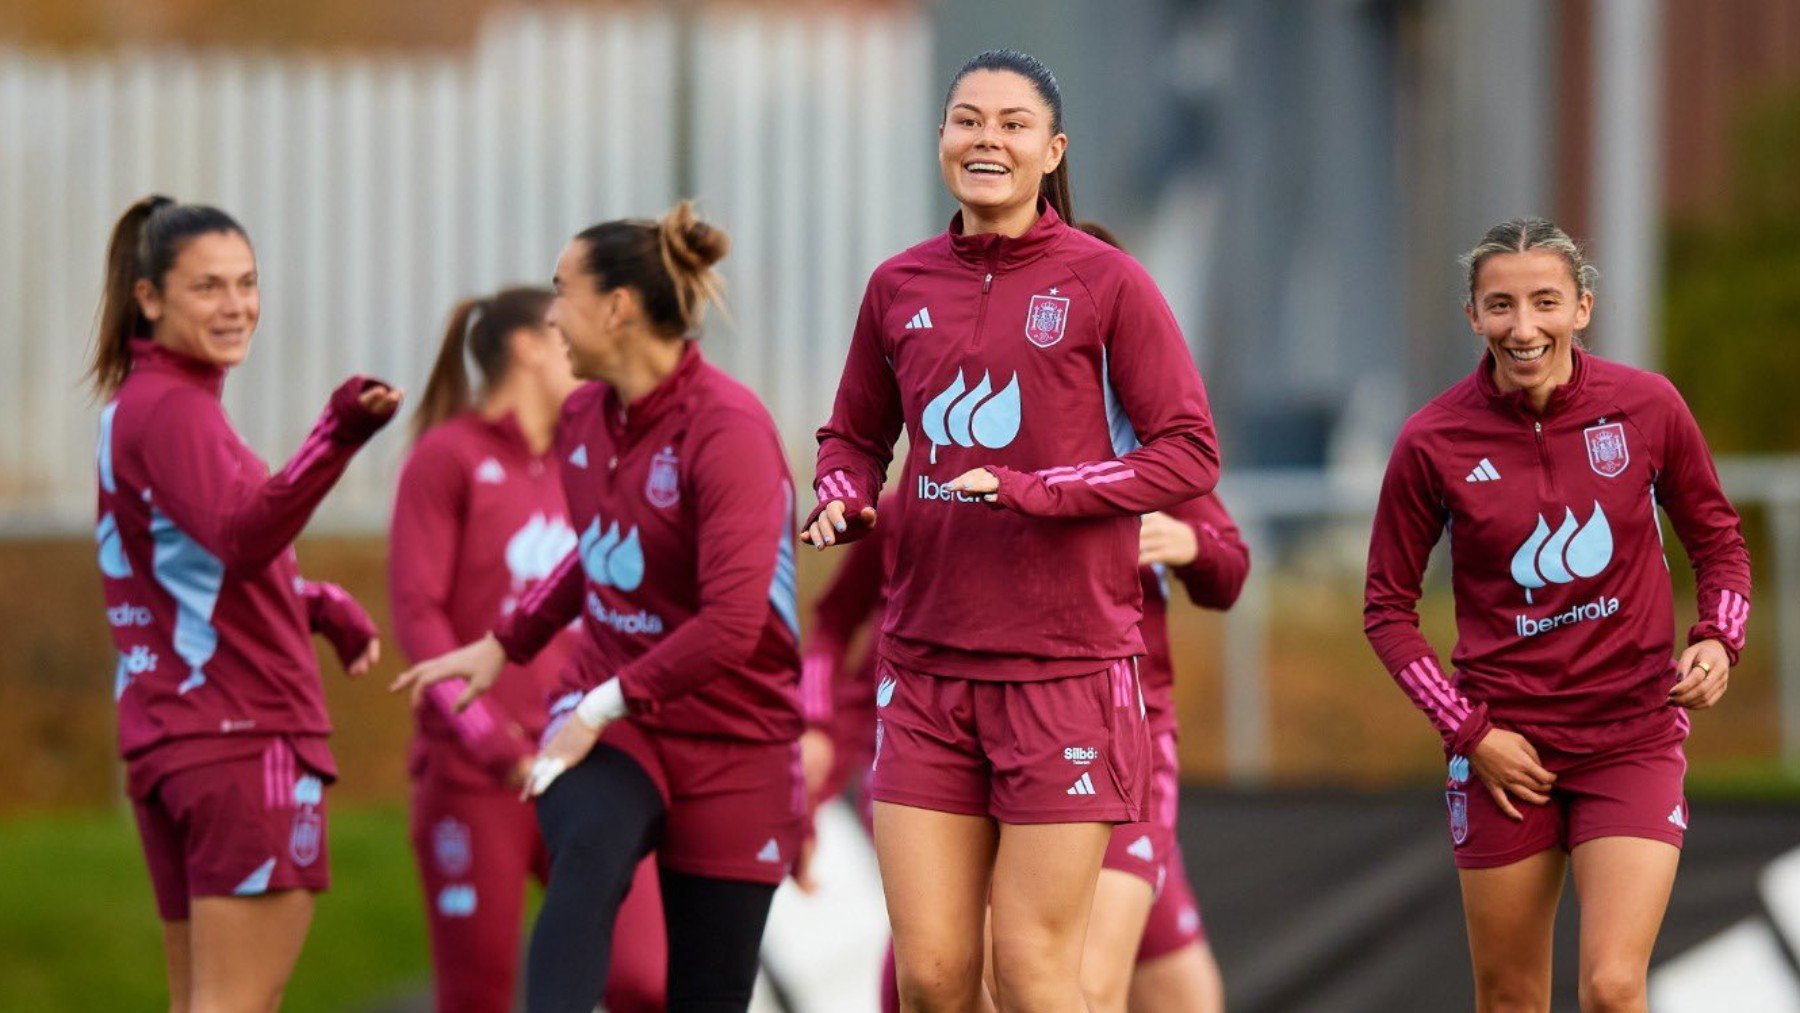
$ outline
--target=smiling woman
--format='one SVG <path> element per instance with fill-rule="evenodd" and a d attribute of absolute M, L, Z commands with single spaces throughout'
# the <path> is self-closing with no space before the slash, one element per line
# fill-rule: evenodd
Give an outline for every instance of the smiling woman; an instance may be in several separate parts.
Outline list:
<path fill-rule="evenodd" d="M 1365 631 L 1379 658 L 1445 741 L 1448 826 L 1463 893 L 1479 1006 L 1549 1008 L 1551 935 L 1566 869 L 1572 868 L 1581 907 L 1581 1000 L 1583 1009 L 1643 1009 L 1648 961 L 1664 914 L 1690 814 L 1683 793 L 1688 711 L 1709 708 L 1722 697 L 1744 641 L 1750 591 L 1749 563 L 1737 516 L 1721 490 L 1705 441 L 1678 391 L 1662 376 L 1603 360 L 1577 347 L 1592 312 L 1595 272 L 1566 233 L 1535 217 L 1496 224 L 1468 255 L 1468 320 L 1486 347 L 1473 373 L 1410 417 L 1396 442 L 1378 502 L 1366 582 Z M 1426 560 L 1448 530 L 1458 631 L 1451 679 L 1420 632 L 1417 606 Z M 1663 507 L 1696 568 L 1699 618 L 1676 653 L 1672 594 L 1656 506 Z"/>
<path fill-rule="evenodd" d="M 1139 516 L 1204 495 L 1218 479 L 1218 457 L 1203 386 L 1178 327 L 1153 281 L 1130 255 L 1072 227 L 1061 95 L 1051 72 L 1027 53 L 994 50 L 969 60 L 951 83 L 937 137 L 941 175 L 960 208 L 945 233 L 887 259 L 869 279 L 831 418 L 820 431 L 815 507 L 801 538 L 818 549 L 857 540 L 873 528 L 877 495 L 902 428 L 914 445 L 900 490 L 917 499 L 892 520 L 908 550 L 895 561 L 881 649 L 882 677 L 891 690 L 879 712 L 872 790 L 877 849 L 893 928 L 899 993 L 907 1007 L 974 1009 L 983 986 L 983 929 L 991 904 L 994 999 L 1000 1010 L 1085 1010 L 1082 946 L 1112 825 L 1144 819 L 1151 757 L 1136 657 L 1144 652 L 1136 564 Z M 1153 891 L 1142 882 L 1139 928 Z"/>
<path fill-rule="evenodd" d="M 1035 218 L 1035 207 L 1040 195 L 1065 222 L 1074 222 L 1060 89 L 1047 67 L 1027 54 L 1009 49 L 984 52 L 968 62 L 954 79 L 945 101 L 946 115 L 939 129 L 939 163 L 948 189 L 966 213 L 968 230 L 1016 235 Z"/>
<path fill-rule="evenodd" d="M 352 676 L 378 661 L 377 629 L 362 608 L 337 586 L 302 580 L 290 545 L 360 447 L 393 416 L 401 392 L 358 375 L 339 386 L 303 447 L 273 476 L 237 435 L 219 402 L 227 372 L 247 356 L 260 308 L 256 260 L 242 226 L 219 209 L 150 196 L 125 211 L 110 242 L 100 328 L 90 372 L 98 392 L 110 398 L 99 417 L 97 536 L 107 615 L 119 658 L 114 685 L 121 755 L 163 927 L 172 1008 L 271 1008 L 277 1004 L 312 919 L 313 894 L 329 884 L 324 789 L 337 773 L 325 741 L 330 729 L 310 634 L 325 635 Z"/>

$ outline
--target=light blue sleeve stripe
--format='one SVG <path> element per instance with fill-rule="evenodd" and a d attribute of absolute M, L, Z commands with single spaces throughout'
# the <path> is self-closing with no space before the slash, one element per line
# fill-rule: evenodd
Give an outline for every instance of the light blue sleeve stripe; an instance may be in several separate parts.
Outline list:
<path fill-rule="evenodd" d="M 1103 347 L 1102 352 L 1102 375 L 1104 402 L 1111 444 L 1115 456 L 1121 456 L 1141 446 L 1139 438 L 1121 405 L 1111 382 L 1108 355 Z"/>
<path fill-rule="evenodd" d="M 797 640 L 800 634 L 797 612 L 797 590 L 793 516 L 794 508 L 794 491 L 790 483 L 783 482 L 786 509 L 781 518 L 781 534 L 776 565 L 769 592 L 769 599 L 772 606 Z"/>
<path fill-rule="evenodd" d="M 154 543 L 153 570 L 157 581 L 176 601 L 178 608 L 173 643 L 177 654 L 188 664 L 191 674 L 181 685 L 180 692 L 185 693 L 205 683 L 203 667 L 216 653 L 219 634 L 211 621 L 224 578 L 224 568 L 220 560 L 201 546 L 158 510 L 152 509 L 151 532 Z"/>

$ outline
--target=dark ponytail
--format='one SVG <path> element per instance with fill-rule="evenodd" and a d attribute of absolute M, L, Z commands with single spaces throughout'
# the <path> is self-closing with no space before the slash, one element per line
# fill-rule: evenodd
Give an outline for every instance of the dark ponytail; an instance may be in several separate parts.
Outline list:
<path fill-rule="evenodd" d="M 944 102 L 944 116 L 946 120 L 951 101 L 959 84 L 969 73 L 986 70 L 1010 72 L 1026 78 L 1051 112 L 1051 136 L 1064 132 L 1062 99 L 1054 74 L 1038 59 L 1019 50 L 999 49 L 980 53 L 963 65 L 953 77 Z M 1066 149 L 1057 167 L 1043 176 L 1039 193 L 1065 223 L 1074 223 L 1068 156 Z"/>
<path fill-rule="evenodd" d="M 602 292 L 628 286 L 639 294 L 647 320 L 654 330 L 667 337 L 685 337 L 697 332 L 708 303 L 723 306 L 723 280 L 713 268 L 731 249 L 727 232 L 696 217 L 690 200 L 683 200 L 658 220 L 615 220 L 592 226 L 574 237 L 586 245 L 585 269 L 595 276 Z"/>
<path fill-rule="evenodd" d="M 111 396 L 125 380 L 131 368 L 130 339 L 149 336 L 152 327 L 143 316 L 134 291 L 137 280 L 148 280 L 158 289 L 186 241 L 198 235 L 216 232 L 245 234 L 241 226 L 227 213 L 205 205 L 183 205 L 164 195 L 151 195 L 131 204 L 115 226 L 107 249 L 105 278 L 93 355 L 86 375 L 99 397 Z"/>
<path fill-rule="evenodd" d="M 541 288 L 517 287 L 506 289 L 484 299 L 465 299 L 454 308 L 431 372 L 411 423 L 414 438 L 471 406 L 473 394 L 464 360 L 466 351 L 480 371 L 484 390 L 490 390 L 505 378 L 512 365 L 509 338 L 520 328 L 543 328 L 553 293 Z"/>

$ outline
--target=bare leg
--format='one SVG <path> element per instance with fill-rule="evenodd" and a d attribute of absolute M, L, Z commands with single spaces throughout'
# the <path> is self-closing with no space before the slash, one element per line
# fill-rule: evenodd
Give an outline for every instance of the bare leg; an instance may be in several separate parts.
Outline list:
<path fill-rule="evenodd" d="M 1002 825 L 994 865 L 992 899 L 995 976 L 998 984 L 997 1005 L 1005 1013 L 1085 1013 L 1088 1007 L 1081 986 L 1081 960 L 1099 872 L 1112 827 L 1101 822 L 1032 825 Z"/>
<path fill-rule="evenodd" d="M 1668 903 L 1679 860 L 1679 849 L 1662 841 L 1628 837 L 1606 837 L 1585 842 L 1573 849 L 1572 864 L 1580 910 L 1580 1006 L 1589 1013 L 1639 1013 L 1647 1009 L 1647 976 L 1649 960 Z"/>
<path fill-rule="evenodd" d="M 310 891 L 293 889 L 256 897 L 195 897 L 191 903 L 192 1013 L 265 1013 L 279 1008 L 282 995 L 302 948 L 314 911 L 314 896 Z"/>
<path fill-rule="evenodd" d="M 892 929 L 901 1010 L 911 1013 L 965 1013 L 981 1009 L 983 929 L 995 857 L 997 830 L 991 819 L 878 802 L 874 806 L 874 825 L 877 853 Z"/>
<path fill-rule="evenodd" d="M 188 920 L 163 922 L 163 936 L 171 1013 L 187 1013 L 191 1004 L 191 969 L 190 924 Z"/>
<path fill-rule="evenodd" d="M 1132 979 L 1129 1001 L 1129 1013 L 1224 1013 L 1225 1007 L 1222 977 L 1209 945 L 1196 941 L 1175 951 L 1138 965 Z"/>
<path fill-rule="evenodd" d="M 1509 865 L 1495 868 L 1459 870 L 1476 988 L 1478 1013 L 1549 1013 L 1553 928 L 1567 862 L 1561 850 L 1546 850 Z"/>
<path fill-rule="evenodd" d="M 1098 1013 L 1122 1013 L 1126 1010 L 1137 954 L 1155 895 L 1152 885 L 1140 877 L 1114 869 L 1102 869 L 1098 877 L 1081 965 L 1081 986 L 1090 1008 Z"/>

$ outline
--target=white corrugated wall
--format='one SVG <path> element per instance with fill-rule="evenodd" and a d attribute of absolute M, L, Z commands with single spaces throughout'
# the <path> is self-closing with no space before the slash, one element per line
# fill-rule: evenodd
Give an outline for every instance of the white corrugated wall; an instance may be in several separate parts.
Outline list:
<path fill-rule="evenodd" d="M 458 297 L 521 281 L 546 283 L 559 247 L 576 230 L 607 217 L 656 215 L 674 201 L 679 151 L 689 150 L 701 212 L 733 233 L 734 251 L 724 265 L 733 320 L 709 320 L 707 352 L 764 395 L 799 461 L 810 457 L 810 432 L 826 415 L 864 279 L 879 260 L 942 226 L 928 217 L 935 169 L 928 26 L 919 12 L 902 8 L 791 12 L 720 6 L 693 21 L 690 137 L 677 137 L 678 25 L 662 10 L 513 12 L 489 23 L 470 53 L 427 57 L 137 49 L 82 57 L 0 48 L 0 536 L 84 530 L 92 521 L 94 405 L 79 381 L 93 329 L 107 233 L 126 203 L 150 191 L 222 206 L 243 220 L 259 252 L 264 312 L 251 360 L 228 383 L 227 408 L 247 441 L 274 464 L 295 449 L 335 381 L 355 370 L 419 389 L 448 309 Z M 320 514 L 323 527 L 379 531 L 404 440 L 393 432 L 368 450 Z"/>

